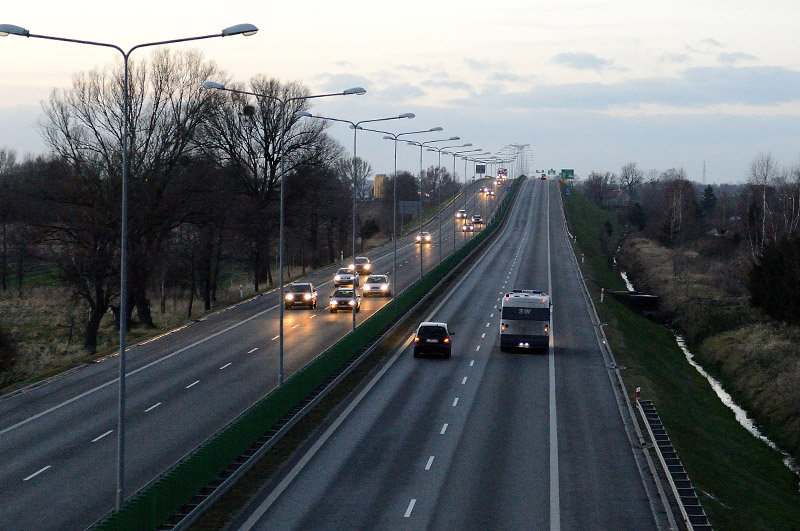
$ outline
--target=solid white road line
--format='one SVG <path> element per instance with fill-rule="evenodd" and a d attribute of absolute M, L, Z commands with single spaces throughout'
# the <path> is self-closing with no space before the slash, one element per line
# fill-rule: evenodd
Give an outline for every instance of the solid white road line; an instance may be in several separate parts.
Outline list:
<path fill-rule="evenodd" d="M 551 316 L 551 330 L 549 340 L 549 384 L 550 450 L 549 454 L 550 470 L 550 530 L 555 531 L 560 531 L 560 504 L 558 450 L 556 396 L 555 391 L 555 382 L 554 342 Z M 551 261 L 550 228 L 550 194 L 547 193 L 547 249 L 548 279 L 548 290 L 552 295 L 552 271 L 549 265 Z"/>
<path fill-rule="evenodd" d="M 411 499 L 408 507 L 404 515 L 405 519 L 410 517 L 417 499 Z"/>
<path fill-rule="evenodd" d="M 149 412 L 154 409 L 161 405 L 163 403 L 159 402 L 146 409 L 145 412 Z"/>
<path fill-rule="evenodd" d="M 91 440 L 92 443 L 94 443 L 100 440 L 113 432 L 115 430 L 110 430 L 106 432 Z"/>
<path fill-rule="evenodd" d="M 188 389 L 196 385 L 201 381 L 197 380 L 192 383 L 186 386 L 185 388 Z"/>
<path fill-rule="evenodd" d="M 445 433 L 447 429 L 448 425 L 449 424 L 445 423 L 442 428 L 440 432 L 440 435 L 446 434 Z"/>
<path fill-rule="evenodd" d="M 432 464 L 434 460 L 434 456 L 430 456 L 425 467 L 425 470 L 430 470 Z"/>
<path fill-rule="evenodd" d="M 23 479 L 23 481 L 27 481 L 37 476 L 52 467 L 50 466 L 52 465 L 48 465 Z"/>
<path fill-rule="evenodd" d="M 258 350 L 258 347 L 256 347 L 247 352 L 249 354 L 250 354 Z"/>
<path fill-rule="evenodd" d="M 228 367 L 232 365 L 232 364 L 233 363 L 229 362 L 219 368 L 219 370 L 223 370 Z"/>

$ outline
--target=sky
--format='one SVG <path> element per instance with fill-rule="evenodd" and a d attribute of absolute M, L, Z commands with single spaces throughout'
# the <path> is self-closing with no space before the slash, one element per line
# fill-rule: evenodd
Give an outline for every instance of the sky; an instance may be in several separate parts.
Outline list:
<path fill-rule="evenodd" d="M 467 144 L 495 153 L 510 143 L 530 145 L 529 169 L 573 168 L 580 178 L 593 171 L 618 172 L 630 161 L 646 172 L 682 167 L 693 181 L 712 183 L 746 182 L 752 161 L 767 152 L 788 169 L 800 166 L 800 60 L 797 31 L 800 9 L 798 0 L 724 1 L 557 0 L 437 1 L 270 2 L 144 1 L 129 4 L 94 1 L 14 2 L 0 10 L 0 24 L 15 24 L 37 34 L 113 43 L 126 50 L 141 43 L 217 33 L 225 27 L 246 22 L 260 27 L 256 36 L 211 39 L 169 46 L 174 49 L 197 49 L 224 69 L 233 81 L 245 82 L 256 73 L 305 84 L 312 94 L 340 91 L 357 85 L 367 89 L 366 95 L 314 99 L 311 113 L 357 122 L 413 112 L 416 118 L 373 123 L 372 127 L 397 133 L 442 127 L 443 132 L 407 136 L 416 140 L 437 140 L 459 135 L 460 141 L 433 143 L 440 147 Z M 111 49 L 14 36 L 0 39 L 0 148 L 16 151 L 18 159 L 49 151 L 40 133 L 41 106 L 54 88 L 69 88 L 73 74 L 115 63 L 120 55 Z M 394 170 L 393 145 L 378 133 L 358 132 L 357 152 L 377 174 Z M 419 147 L 398 145 L 398 169 L 419 172 Z M 352 154 L 353 130 L 334 122 L 328 132 Z M 438 164 L 437 153 L 424 152 L 423 167 Z M 452 170 L 453 156 L 442 156 L 442 164 Z M 456 172 L 463 179 L 464 162 L 457 161 Z M 134 52 L 133 58 L 147 57 L 147 48 Z"/>

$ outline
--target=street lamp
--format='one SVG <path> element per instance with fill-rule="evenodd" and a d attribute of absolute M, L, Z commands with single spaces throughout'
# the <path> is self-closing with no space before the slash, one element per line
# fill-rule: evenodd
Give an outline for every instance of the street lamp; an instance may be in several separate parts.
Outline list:
<path fill-rule="evenodd" d="M 356 194 L 357 182 L 357 133 L 360 128 L 360 124 L 393 120 L 398 119 L 414 119 L 415 113 L 404 113 L 396 116 L 374 119 L 362 120 L 357 122 L 336 118 L 314 115 L 305 111 L 298 111 L 296 116 L 313 118 L 330 121 L 342 122 L 350 125 L 354 131 L 353 144 L 353 205 L 352 209 L 353 223 L 352 235 L 353 241 L 353 259 L 355 259 L 356 253 L 356 206 L 357 198 Z M 356 326 L 356 314 L 354 305 L 352 312 L 352 329 L 355 330 Z M 356 282 L 354 282 L 353 290 L 355 298 L 356 288 Z"/>
<path fill-rule="evenodd" d="M 475 149 L 458 151 L 449 153 L 453 155 L 453 174 L 455 180 L 456 172 L 455 165 L 457 156 L 461 156 L 461 154 L 467 153 L 480 152 L 484 150 L 477 148 Z M 465 162 L 464 179 L 464 189 L 462 190 L 462 194 L 464 197 L 464 207 L 466 210 L 467 195 L 466 191 L 467 187 L 467 181 L 466 174 L 467 170 L 466 165 L 467 157 L 464 157 Z M 456 244 L 456 234 L 457 222 L 454 216 L 453 235 L 453 249 L 455 252 Z M 467 144 L 470 146 L 473 144 Z"/>
<path fill-rule="evenodd" d="M 423 169 L 423 152 L 424 148 L 427 144 L 439 142 L 454 141 L 460 140 L 459 136 L 448 137 L 450 138 L 430 140 L 422 142 L 410 141 L 406 141 L 407 146 L 408 145 L 420 146 L 420 222 L 419 231 L 422 232 L 423 224 L 423 196 L 422 191 Z M 420 259 L 420 278 L 422 277 L 423 271 L 423 249 L 424 243 L 420 245 L 419 253 Z M 439 241 L 439 245 L 441 245 L 441 241 Z"/>
<path fill-rule="evenodd" d="M 122 171 L 120 280 L 119 387 L 118 438 L 117 510 L 121 509 L 124 501 L 124 450 L 125 368 L 125 360 L 127 325 L 127 224 L 128 219 L 127 204 L 127 183 L 129 171 L 128 149 L 129 125 L 129 58 L 132 52 L 139 48 L 219 37 L 238 35 L 251 36 L 257 32 L 258 28 L 251 24 L 239 24 L 223 29 L 220 33 L 139 44 L 132 47 L 126 52 L 117 45 L 107 43 L 35 34 L 24 28 L 9 24 L 0 24 L 0 37 L 13 35 L 104 47 L 115 49 L 122 55 L 124 68 L 123 102 Z"/>
<path fill-rule="evenodd" d="M 442 148 L 431 147 L 426 150 L 431 151 L 438 152 L 437 175 L 437 179 L 441 179 L 441 155 L 443 150 L 446 149 L 462 147 L 469 147 L 473 145 L 472 143 L 467 143 L 459 145 L 440 147 Z M 442 234 L 442 227 L 443 217 L 440 211 L 439 218 L 439 233 L 438 237 L 439 245 L 439 262 L 442 262 L 443 245 Z M 440 191 L 441 183 L 439 183 L 439 187 L 437 187 L 437 202 L 440 207 L 441 201 L 441 196 Z M 455 243 L 455 224 L 454 226 L 454 245 Z M 453 174 L 455 177 L 455 169 Z"/>
<path fill-rule="evenodd" d="M 397 207 L 397 141 L 399 137 L 406 135 L 443 131 L 442 127 L 437 126 L 426 130 L 414 131 L 399 133 L 395 134 L 387 131 L 365 128 L 361 127 L 360 130 L 386 134 L 382 139 L 393 140 L 394 146 L 394 168 L 393 191 L 393 214 L 392 237 L 394 250 L 393 251 L 393 260 L 392 281 L 396 283 L 397 255 L 397 229 L 396 231 L 397 219 L 396 213 Z"/>
<path fill-rule="evenodd" d="M 284 276 L 285 232 L 284 184 L 285 178 L 285 138 L 290 125 L 286 109 L 289 102 L 318 98 L 345 95 L 362 95 L 366 93 L 366 89 L 359 87 L 353 87 L 340 92 L 315 95 L 301 96 L 282 99 L 276 96 L 229 88 L 219 83 L 211 81 L 205 81 L 202 86 L 206 88 L 253 96 L 273 100 L 280 104 L 280 118 L 281 128 L 279 144 L 280 176 L 279 255 L 279 290 L 280 294 L 279 311 L 279 386 L 284 384 L 284 299 L 285 295 Z M 267 170 L 266 150 L 268 146 L 265 138 L 265 174 Z"/>

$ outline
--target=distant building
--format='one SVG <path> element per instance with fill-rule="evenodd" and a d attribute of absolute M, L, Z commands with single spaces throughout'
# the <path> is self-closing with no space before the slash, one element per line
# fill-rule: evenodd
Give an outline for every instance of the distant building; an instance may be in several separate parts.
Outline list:
<path fill-rule="evenodd" d="M 384 200 L 388 198 L 388 190 L 389 180 L 385 174 L 376 174 L 375 176 L 373 188 L 373 197 L 378 200 Z"/>

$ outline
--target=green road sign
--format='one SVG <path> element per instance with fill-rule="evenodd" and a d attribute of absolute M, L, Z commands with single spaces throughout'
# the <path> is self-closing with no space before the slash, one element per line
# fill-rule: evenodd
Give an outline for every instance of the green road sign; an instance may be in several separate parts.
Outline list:
<path fill-rule="evenodd" d="M 561 172 L 561 179 L 574 179 L 574 169 L 562 169 Z"/>

